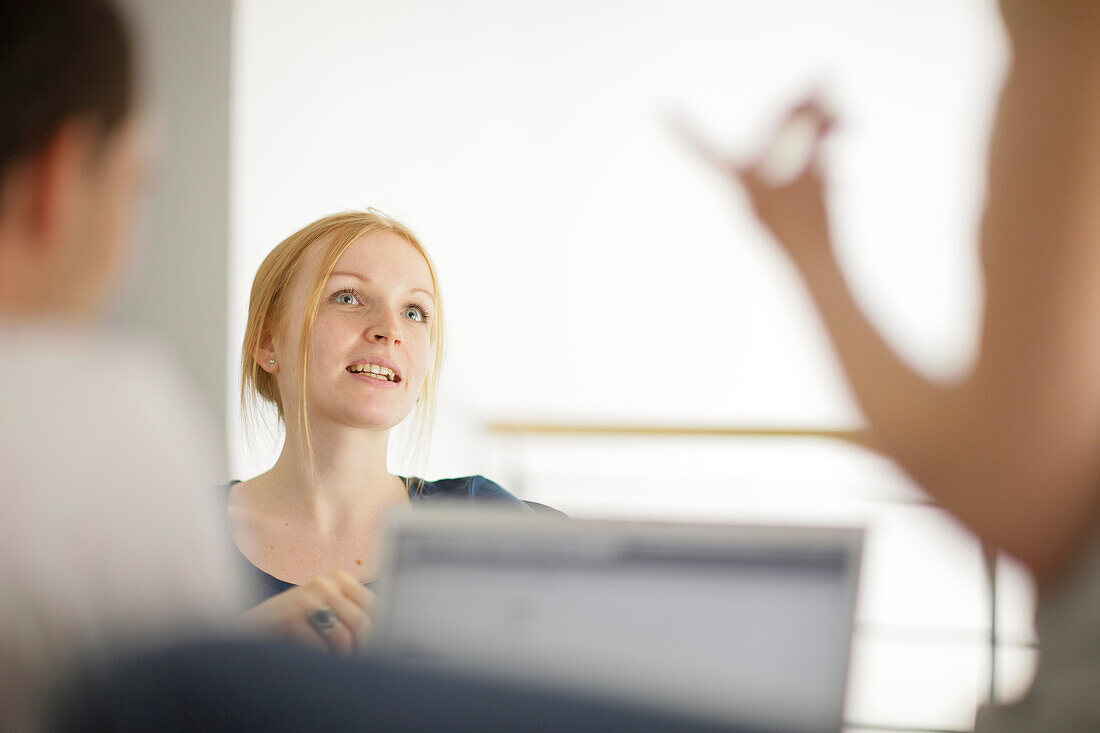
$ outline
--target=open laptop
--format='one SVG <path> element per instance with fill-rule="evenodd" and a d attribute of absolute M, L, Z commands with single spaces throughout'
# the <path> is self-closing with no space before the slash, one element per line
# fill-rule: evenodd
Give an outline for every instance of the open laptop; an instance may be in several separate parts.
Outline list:
<path fill-rule="evenodd" d="M 859 529 L 732 526 L 590 521 L 482 510 L 419 510 L 393 516 L 388 528 L 373 644 L 384 652 L 458 665 L 497 676 L 674 711 L 744 730 L 784 733 L 837 733 L 841 726 L 863 534 Z"/>

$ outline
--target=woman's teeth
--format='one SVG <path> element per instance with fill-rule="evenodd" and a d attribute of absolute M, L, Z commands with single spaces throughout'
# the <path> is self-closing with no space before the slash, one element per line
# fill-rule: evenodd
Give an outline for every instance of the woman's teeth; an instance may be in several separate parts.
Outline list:
<path fill-rule="evenodd" d="M 397 381 L 395 372 L 391 369 L 387 367 L 374 364 L 358 364 L 347 367 L 349 372 L 362 374 L 387 381 Z"/>

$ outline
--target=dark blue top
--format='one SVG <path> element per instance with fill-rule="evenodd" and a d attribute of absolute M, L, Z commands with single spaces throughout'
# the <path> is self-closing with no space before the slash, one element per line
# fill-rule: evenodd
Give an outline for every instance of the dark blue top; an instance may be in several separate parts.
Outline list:
<path fill-rule="evenodd" d="M 429 481 L 402 477 L 412 504 L 476 501 L 487 501 L 514 507 L 518 510 L 526 512 L 541 510 L 557 511 L 536 503 L 524 502 L 494 482 L 480 475 L 470 476 Z M 239 551 L 235 554 L 240 558 L 244 574 L 252 580 L 258 594 L 257 603 L 296 586 L 271 575 L 257 567 Z M 231 487 L 241 481 L 233 480 L 223 487 L 227 495 Z"/>

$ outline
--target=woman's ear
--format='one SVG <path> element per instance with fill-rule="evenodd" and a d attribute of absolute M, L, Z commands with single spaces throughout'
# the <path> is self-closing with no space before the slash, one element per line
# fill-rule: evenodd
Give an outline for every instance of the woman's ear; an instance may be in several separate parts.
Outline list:
<path fill-rule="evenodd" d="M 269 373 L 276 373 L 279 369 L 278 357 L 276 353 L 276 346 L 270 332 L 265 332 L 261 338 L 259 344 L 255 350 L 253 355 L 261 369 Z"/>

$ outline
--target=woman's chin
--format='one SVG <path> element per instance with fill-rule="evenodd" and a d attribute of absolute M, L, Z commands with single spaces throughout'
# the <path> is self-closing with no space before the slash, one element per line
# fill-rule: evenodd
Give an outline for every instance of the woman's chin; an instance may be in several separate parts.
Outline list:
<path fill-rule="evenodd" d="M 397 413 L 390 411 L 359 411 L 343 415 L 340 423 L 350 428 L 379 432 L 386 432 L 401 423 L 408 413 Z"/>

